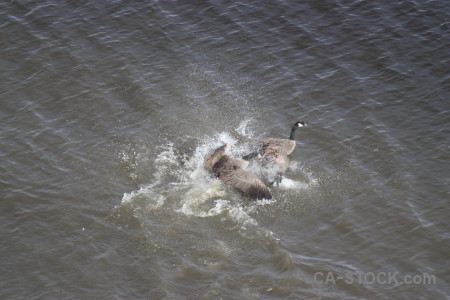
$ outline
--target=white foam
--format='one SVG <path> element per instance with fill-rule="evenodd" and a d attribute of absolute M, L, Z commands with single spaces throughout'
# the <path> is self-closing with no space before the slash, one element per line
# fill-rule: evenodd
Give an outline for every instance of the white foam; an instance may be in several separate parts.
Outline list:
<path fill-rule="evenodd" d="M 297 181 L 284 177 L 283 178 L 281 182 L 277 187 L 279 188 L 286 189 L 305 189 L 309 187 L 309 184 L 303 182 Z M 276 184 L 273 185 L 276 186 Z"/>
<path fill-rule="evenodd" d="M 251 119 L 247 119 L 242 121 L 241 122 L 235 131 L 242 136 L 249 138 L 252 138 L 254 135 L 252 131 L 251 131 L 247 128 L 249 124 L 250 123 L 254 120 Z"/>
<path fill-rule="evenodd" d="M 188 215 L 205 218 L 206 217 L 212 217 L 224 214 L 234 221 L 242 226 L 256 226 L 258 225 L 257 221 L 250 216 L 244 207 L 232 203 L 231 201 L 222 199 L 218 199 L 214 201 L 215 206 L 207 210 L 200 210 L 196 211 L 194 206 L 193 208 L 191 203 L 186 203 L 177 211 L 179 212 Z"/>
<path fill-rule="evenodd" d="M 270 205 L 276 202 L 276 200 L 274 199 L 260 199 L 262 200 L 258 200 L 254 202 L 255 207 L 256 206 L 259 206 Z"/>
<path fill-rule="evenodd" d="M 205 211 L 207 205 L 205 204 L 209 199 L 217 197 L 225 197 L 226 195 L 224 188 L 221 182 L 217 180 L 213 180 L 208 183 L 201 184 L 200 182 L 195 182 L 181 200 L 183 204 L 181 206 L 177 211 L 186 215 L 202 217 L 212 216 L 208 211 Z"/>
<path fill-rule="evenodd" d="M 147 208 L 154 209 L 158 208 L 164 204 L 164 199 L 163 195 L 158 193 L 153 187 L 160 182 L 155 182 L 155 183 L 142 187 L 139 190 L 128 193 L 124 193 L 122 199 L 121 204 L 126 204 L 131 203 L 135 201 L 145 201 Z"/>

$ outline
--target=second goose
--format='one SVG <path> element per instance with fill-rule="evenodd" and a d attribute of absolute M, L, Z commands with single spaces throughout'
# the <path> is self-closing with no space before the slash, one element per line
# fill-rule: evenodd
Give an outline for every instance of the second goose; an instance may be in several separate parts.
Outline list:
<path fill-rule="evenodd" d="M 281 183 L 284 173 L 288 169 L 289 165 L 289 160 L 288 155 L 294 151 L 296 144 L 295 139 L 295 135 L 297 128 L 303 127 L 307 126 L 307 122 L 299 121 L 294 124 L 291 130 L 290 135 L 288 139 L 270 138 L 263 140 L 259 143 L 259 150 L 253 153 L 251 153 L 243 157 L 244 160 L 248 161 L 257 157 L 262 159 L 263 163 L 267 166 L 273 167 L 276 173 L 273 182 L 274 184 L 278 185 Z"/>

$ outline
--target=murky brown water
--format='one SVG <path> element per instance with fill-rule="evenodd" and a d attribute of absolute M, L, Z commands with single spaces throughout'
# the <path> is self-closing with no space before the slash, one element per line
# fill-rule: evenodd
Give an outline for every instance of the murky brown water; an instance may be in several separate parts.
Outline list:
<path fill-rule="evenodd" d="M 369 1 L 190 2 L 160 1 L 137 2 L 107 1 L 11 1 L 0 3 L 1 176 L 1 262 L 0 299 L 422 299 L 449 299 L 450 274 L 449 193 L 449 16 L 449 1 L 405 1 L 380 3 Z M 287 137 L 294 121 L 307 120 L 311 126 L 298 131 L 297 147 L 291 157 L 291 167 L 282 186 L 270 188 L 275 200 L 251 202 L 210 176 L 201 166 L 204 155 L 224 142 L 243 143 L 267 137 Z M 435 279 L 429 283 L 423 277 L 425 273 Z"/>

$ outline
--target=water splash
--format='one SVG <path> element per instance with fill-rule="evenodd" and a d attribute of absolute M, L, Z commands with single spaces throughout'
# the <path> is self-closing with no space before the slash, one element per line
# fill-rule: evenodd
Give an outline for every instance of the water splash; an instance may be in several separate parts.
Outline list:
<path fill-rule="evenodd" d="M 145 205 L 146 209 L 156 209 L 164 204 L 164 198 L 162 194 L 158 192 L 156 185 L 160 183 L 158 182 L 142 187 L 139 190 L 128 193 L 124 193 L 121 203 L 122 205 L 127 204 L 134 202 L 139 202 Z"/>
<path fill-rule="evenodd" d="M 242 121 L 233 132 L 221 132 L 211 137 L 207 137 L 200 141 L 196 147 L 187 155 L 181 155 L 181 151 L 172 143 L 158 146 L 158 151 L 153 163 L 154 175 L 154 183 L 140 187 L 137 191 L 125 193 L 122 198 L 122 204 L 135 205 L 146 211 L 150 210 L 167 209 L 185 217 L 198 217 L 203 218 L 218 217 L 230 220 L 244 230 L 249 227 L 256 228 L 256 232 L 272 238 L 274 234 L 258 227 L 258 221 L 252 216 L 257 213 L 258 208 L 276 203 L 277 199 L 253 201 L 250 205 L 241 195 L 212 176 L 203 167 L 203 159 L 209 152 L 225 143 L 237 144 L 232 150 L 232 155 L 241 156 L 253 151 L 252 145 L 244 143 L 241 144 L 242 140 L 255 140 L 255 134 L 248 125 L 254 120 L 248 119 Z M 317 182 L 311 174 L 305 171 L 300 163 L 294 161 L 291 166 L 292 174 L 302 173 L 300 177 L 290 178 L 286 175 L 280 186 L 270 188 L 282 194 L 284 190 L 296 191 L 309 188 Z M 256 164 L 250 164 L 249 169 L 259 175 L 263 175 L 267 170 Z"/>

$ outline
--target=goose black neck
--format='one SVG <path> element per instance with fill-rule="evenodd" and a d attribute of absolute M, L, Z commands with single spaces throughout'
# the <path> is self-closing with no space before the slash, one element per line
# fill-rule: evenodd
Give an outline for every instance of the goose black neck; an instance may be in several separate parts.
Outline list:
<path fill-rule="evenodd" d="M 295 140 L 295 134 L 297 127 L 298 126 L 293 126 L 291 132 L 289 139 L 291 140 Z"/>

